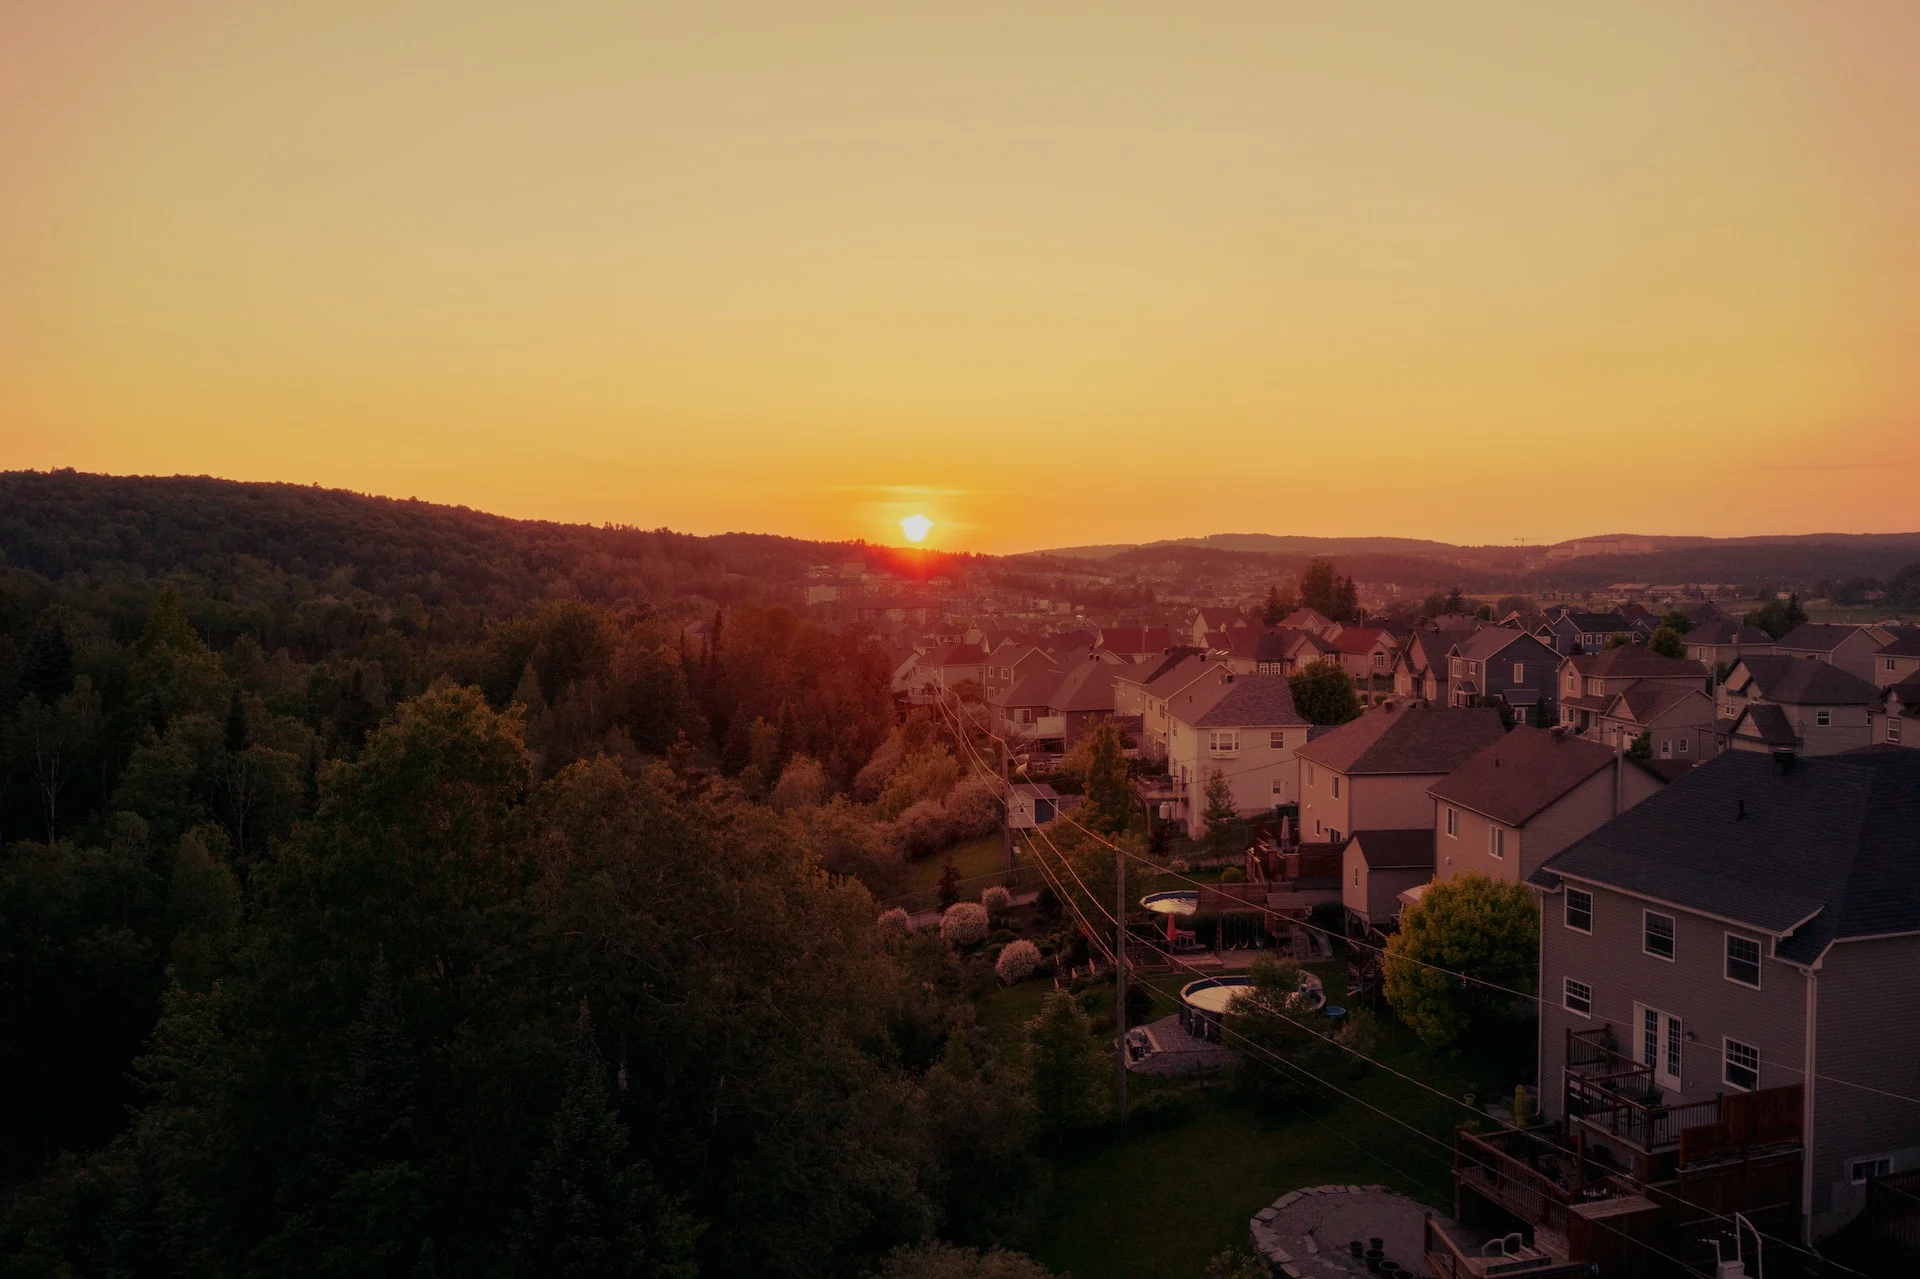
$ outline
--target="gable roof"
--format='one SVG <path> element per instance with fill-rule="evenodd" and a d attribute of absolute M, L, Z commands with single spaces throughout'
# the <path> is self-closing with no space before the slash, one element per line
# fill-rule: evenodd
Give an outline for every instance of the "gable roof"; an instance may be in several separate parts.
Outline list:
<path fill-rule="evenodd" d="M 1562 878 L 1595 883 L 1753 927 L 1781 938 L 1775 953 L 1795 963 L 1810 963 L 1834 941 L 1920 931 L 1920 751 L 1895 749 L 1777 762 L 1767 754 L 1732 750 L 1716 756 L 1547 861 L 1530 881 L 1554 889 Z"/>
<path fill-rule="evenodd" d="M 1368 654 L 1387 634 L 1383 629 L 1363 627 L 1344 627 L 1331 641 L 1332 646 L 1341 652 L 1359 655 Z"/>
<path fill-rule="evenodd" d="M 1419 673 L 1435 667 L 1444 679 L 1446 672 L 1446 660 L 1448 653 L 1459 637 L 1458 632 L 1436 631 L 1414 631 L 1406 650 L 1414 670 Z"/>
<path fill-rule="evenodd" d="M 1816 703 L 1838 705 L 1866 705 L 1877 699 L 1878 691 L 1872 684 L 1828 662 L 1784 655 L 1750 656 L 1742 657 L 1728 677 L 1731 685 L 1742 667 L 1762 698 L 1769 702 L 1790 705 L 1800 705 Z"/>
<path fill-rule="evenodd" d="M 1435 833 L 1432 826 L 1411 829 L 1377 829 L 1352 832 L 1348 847 L 1358 852 L 1362 860 L 1370 870 L 1409 869 L 1431 871 L 1435 868 Z"/>
<path fill-rule="evenodd" d="M 1192 646 L 1177 646 L 1168 650 L 1159 662 L 1149 661 L 1132 665 L 1120 673 L 1117 678 L 1122 681 L 1142 686 L 1150 686 L 1157 680 L 1183 666 L 1195 665 L 1204 660 L 1205 650 Z"/>
<path fill-rule="evenodd" d="M 1215 663 L 1212 674 L 1189 683 L 1168 698 L 1168 716 L 1192 727 L 1245 727 L 1254 728 L 1307 726 L 1308 721 L 1295 710 L 1288 678 L 1280 675 L 1236 675 Z"/>
<path fill-rule="evenodd" d="M 1692 659 L 1666 657 L 1641 645 L 1623 645 L 1599 652 L 1575 655 L 1564 659 L 1583 675 L 1602 678 L 1659 678 L 1692 677 L 1704 682 L 1708 673 L 1704 665 Z"/>
<path fill-rule="evenodd" d="M 1771 748 L 1793 748 L 1799 744 L 1799 739 L 1781 706 L 1763 703 L 1746 707 L 1734 723 L 1729 735 L 1757 741 Z"/>
<path fill-rule="evenodd" d="M 1847 641 L 1866 632 L 1867 627 L 1841 624 L 1805 622 L 1797 626 L 1777 641 L 1778 648 L 1810 652 L 1830 652 Z"/>
<path fill-rule="evenodd" d="M 1568 610 L 1559 614 L 1550 624 L 1556 625 L 1563 620 L 1571 624 L 1571 629 L 1586 633 L 1623 633 L 1633 630 L 1633 621 L 1618 611 L 1598 612 L 1576 612 Z"/>
<path fill-rule="evenodd" d="M 988 694 L 986 700 L 989 705 L 1004 707 L 1036 706 L 1045 707 L 1071 667 L 1063 668 L 1042 668 L 1016 681 L 1010 686 Z M 1087 662 L 1078 664 L 1091 665 L 1095 663 Z"/>
<path fill-rule="evenodd" d="M 1720 645 L 1731 644 L 1765 646 L 1772 646 L 1775 642 L 1771 635 L 1757 627 L 1746 625 L 1725 617 L 1710 617 L 1695 623 L 1682 638 L 1687 644 Z"/>
<path fill-rule="evenodd" d="M 1616 751 L 1591 740 L 1549 730 L 1520 726 L 1478 752 L 1427 790 L 1437 800 L 1470 810 L 1511 826 L 1520 826 L 1597 774 L 1615 765 Z"/>
<path fill-rule="evenodd" d="M 1450 772 L 1503 734 L 1500 712 L 1492 708 L 1427 708 L 1418 704 L 1400 708 L 1389 702 L 1311 741 L 1297 753 L 1303 758 L 1345 774 L 1441 774 Z"/>
<path fill-rule="evenodd" d="M 1452 650 L 1467 660 L 1482 661 L 1490 660 L 1511 645 L 1520 642 L 1529 643 L 1547 652 L 1557 660 L 1557 656 L 1532 636 L 1519 630 L 1505 627 L 1490 627 L 1458 639 Z"/>
<path fill-rule="evenodd" d="M 1888 656 L 1905 656 L 1920 657 L 1920 629 L 1904 628 L 1897 632 L 1893 640 L 1879 648 L 1878 654 Z"/>
<path fill-rule="evenodd" d="M 1167 626 L 1143 627 L 1103 627 L 1099 634 L 1099 645 L 1111 651 L 1130 655 L 1160 653 L 1173 646 L 1173 638 Z"/>
<path fill-rule="evenodd" d="M 929 660 L 928 665 L 939 667 L 982 665 L 987 661 L 987 653 L 980 646 L 957 643 L 943 648 Z"/>
<path fill-rule="evenodd" d="M 1614 696 L 1605 713 L 1618 718 L 1622 711 L 1636 723 L 1648 724 L 1688 699 L 1697 698 L 1704 703 L 1708 719 L 1712 719 L 1713 701 L 1700 689 L 1650 681 L 1638 681 Z"/>
<path fill-rule="evenodd" d="M 1331 620 L 1312 608 L 1303 607 L 1296 610 L 1283 619 L 1280 625 L 1285 628 L 1320 630 L 1331 624 Z"/>
<path fill-rule="evenodd" d="M 1203 621 L 1208 631 L 1247 626 L 1247 619 L 1238 609 L 1223 607 L 1202 607 L 1197 610 L 1197 617 Z"/>
<path fill-rule="evenodd" d="M 1071 665 L 1051 691 L 1045 703 L 1050 711 L 1064 714 L 1077 712 L 1100 711 L 1113 712 L 1113 685 L 1116 678 L 1127 667 L 1093 659 Z"/>

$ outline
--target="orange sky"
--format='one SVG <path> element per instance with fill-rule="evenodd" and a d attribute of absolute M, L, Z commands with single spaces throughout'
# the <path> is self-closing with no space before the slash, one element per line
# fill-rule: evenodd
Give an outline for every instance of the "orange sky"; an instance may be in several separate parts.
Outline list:
<path fill-rule="evenodd" d="M 0 466 L 287 479 L 563 519 L 897 540 L 900 515 L 930 514 L 934 545 L 992 551 L 1234 530 L 1543 541 L 1611 529 L 1683 533 L 1915 529 L 1920 519 L 1920 4 L 1734 0 L 1605 3 L 1064 3 L 693 5 L 316 0 L 62 0 L 0 6 Z"/>

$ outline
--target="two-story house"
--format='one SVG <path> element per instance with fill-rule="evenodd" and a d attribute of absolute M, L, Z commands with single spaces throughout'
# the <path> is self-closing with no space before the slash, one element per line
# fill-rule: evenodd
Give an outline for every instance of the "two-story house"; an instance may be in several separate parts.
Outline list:
<path fill-rule="evenodd" d="M 1157 759 L 1166 757 L 1167 729 L 1167 699 L 1197 680 L 1226 668 L 1221 661 L 1207 652 L 1181 648 L 1157 665 L 1131 664 L 1116 674 L 1114 685 L 1114 712 L 1119 717 L 1141 716 L 1140 751 L 1144 757 Z"/>
<path fill-rule="evenodd" d="M 1433 803 L 1434 879 L 1443 880 L 1472 871 L 1509 882 L 1524 882 L 1545 860 L 1656 792 L 1666 783 L 1656 771 L 1620 752 L 1563 731 L 1516 727 L 1427 788 Z"/>
<path fill-rule="evenodd" d="M 1175 645 L 1175 638 L 1167 626 L 1102 627 L 1095 646 L 1131 662 L 1156 661 Z"/>
<path fill-rule="evenodd" d="M 1687 765 L 1700 762 L 1718 752 L 1720 733 L 1715 700 L 1700 689 L 1642 679 L 1614 696 L 1589 729 L 1587 735 L 1610 748 L 1629 750 L 1637 738 L 1646 737 L 1650 758 Z"/>
<path fill-rule="evenodd" d="M 1743 657 L 1771 655 L 1774 650 L 1774 639 L 1768 632 L 1730 619 L 1712 618 L 1695 621 L 1684 637 L 1688 656 L 1701 663 L 1710 671 L 1717 671 L 1724 665 L 1729 666 Z"/>
<path fill-rule="evenodd" d="M 1431 881 L 1435 873 L 1436 843 L 1432 829 L 1356 830 L 1342 851 L 1342 900 L 1351 937 L 1364 937 L 1373 932 L 1385 933 L 1396 926 L 1404 904 L 1400 895 Z"/>
<path fill-rule="evenodd" d="M 1450 652 L 1463 633 L 1416 628 L 1403 642 L 1401 660 L 1395 671 L 1394 691 L 1397 696 L 1444 706 L 1450 704 Z"/>
<path fill-rule="evenodd" d="M 1717 692 L 1719 726 L 1730 748 L 1747 751 L 1793 750 L 1808 756 L 1833 755 L 1872 743 L 1874 713 L 1879 703 L 1879 691 L 1867 681 L 1827 662 L 1778 655 L 1746 658 L 1737 663 Z"/>
<path fill-rule="evenodd" d="M 1303 607 L 1296 610 L 1281 621 L 1279 625 L 1287 629 L 1309 631 L 1329 640 L 1339 629 L 1341 624 L 1334 622 L 1316 610 L 1308 607 Z"/>
<path fill-rule="evenodd" d="M 1432 801 L 1426 789 L 1504 733 L 1500 712 L 1491 708 L 1443 709 L 1416 703 L 1405 705 L 1389 702 L 1311 740 L 1300 752 L 1300 833 L 1302 840 L 1337 842 L 1355 830 L 1427 828 L 1432 823 Z"/>
<path fill-rule="evenodd" d="M 1184 642 L 1195 647 L 1212 647 L 1218 637 L 1224 634 L 1230 640 L 1252 626 L 1249 619 L 1237 609 L 1221 607 L 1202 607 L 1197 610 L 1189 625 L 1187 637 Z"/>
<path fill-rule="evenodd" d="M 1555 651 L 1562 656 L 1594 652 L 1604 648 L 1614 635 L 1629 635 L 1639 642 L 1642 636 L 1631 620 L 1617 611 L 1601 612 L 1578 612 L 1565 608 L 1548 612 L 1545 625 L 1553 633 Z"/>
<path fill-rule="evenodd" d="M 1299 799 L 1297 752 L 1309 742 L 1309 722 L 1295 709 L 1289 681 L 1285 676 L 1236 675 L 1214 662 L 1206 676 L 1169 695 L 1167 706 L 1169 778 L 1182 796 L 1181 811 L 1190 837 L 1197 839 L 1205 835 L 1206 783 L 1216 771 L 1227 779 L 1237 814 L 1268 814 Z"/>
<path fill-rule="evenodd" d="M 1920 1106 L 1911 1104 L 1920 1054 L 1920 988 L 1900 977 L 1920 968 L 1920 754 L 1895 750 L 1815 759 L 1736 752 L 1721 754 L 1549 860 L 1529 878 L 1541 898 L 1540 1053 L 1542 1112 L 1572 1128 L 1573 1144 L 1606 1155 L 1644 1183 L 1726 1190 L 1722 1207 L 1755 1209 L 1784 1201 L 1809 1241 L 1823 1239 L 1859 1212 L 1870 1176 L 1920 1167 Z"/>
<path fill-rule="evenodd" d="M 1052 655 L 1038 647 L 1014 641 L 1007 641 L 987 651 L 982 664 L 981 686 L 991 705 L 994 694 L 1010 689 L 1023 679 L 1037 671 L 1055 668 L 1056 664 Z"/>
<path fill-rule="evenodd" d="M 1852 625 L 1807 622 L 1799 625 L 1780 638 L 1775 647 L 1775 655 L 1823 661 L 1869 682 L 1875 679 L 1876 658 L 1881 648 L 1895 638 L 1895 632 L 1889 627 L 1874 625 Z"/>
<path fill-rule="evenodd" d="M 1454 707 L 1487 706 L 1497 700 L 1509 706 L 1514 722 L 1545 727 L 1557 721 L 1558 656 L 1542 641 L 1515 628 L 1489 627 L 1461 637 L 1448 652 L 1450 699 Z"/>
<path fill-rule="evenodd" d="M 1920 715 L 1920 675 L 1901 683 L 1881 688 L 1879 710 L 1876 716 L 1873 741 L 1875 745 L 1920 748 L 1920 725 L 1914 722 Z"/>
<path fill-rule="evenodd" d="M 1706 668 L 1693 659 L 1668 657 L 1637 645 L 1627 645 L 1566 658 L 1559 666 L 1559 722 L 1582 734 L 1594 730 L 1616 696 L 1640 681 L 1705 690 L 1710 676 Z"/>
<path fill-rule="evenodd" d="M 1872 678 L 1876 686 L 1883 687 L 1902 683 L 1920 676 L 1920 628 L 1901 628 L 1890 641 L 1882 645 L 1876 653 Z"/>

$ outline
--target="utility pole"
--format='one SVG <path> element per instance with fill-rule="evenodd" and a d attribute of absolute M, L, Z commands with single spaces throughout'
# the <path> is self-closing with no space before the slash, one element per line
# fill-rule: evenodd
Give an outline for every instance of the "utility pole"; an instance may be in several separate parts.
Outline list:
<path fill-rule="evenodd" d="M 1118 1029 L 1116 1040 L 1116 1080 L 1118 1116 L 1124 1124 L 1128 1115 L 1127 1081 L 1128 1073 L 1127 1025 L 1126 888 L 1125 854 L 1116 843 L 1115 976 L 1115 1021 Z"/>
<path fill-rule="evenodd" d="M 1012 875 L 1015 869 L 1015 860 L 1011 821 L 1013 810 L 1013 793 L 1010 775 L 1010 745 L 1004 741 L 999 743 L 1002 769 L 1003 793 L 1006 798 L 1003 808 L 1003 850 L 1009 886 L 1012 882 Z"/>

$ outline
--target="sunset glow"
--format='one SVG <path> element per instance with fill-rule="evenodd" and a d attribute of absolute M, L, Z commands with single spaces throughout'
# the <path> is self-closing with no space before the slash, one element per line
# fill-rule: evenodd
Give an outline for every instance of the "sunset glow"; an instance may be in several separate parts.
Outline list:
<path fill-rule="evenodd" d="M 1920 15 L 1911 0 L 1808 6 L 1732 0 L 1651 0 L 1627 5 L 1389 4 L 1390 13 L 1244 0 L 1194 16 L 1169 5 L 881 7 L 830 2 L 740 14 L 700 5 L 326 2 L 135 4 L 74 0 L 0 8 L 0 465 L 312 482 L 532 517 L 835 538 L 872 537 L 938 494 L 942 547 L 996 551 L 1242 530 L 1403 535 L 1510 544 L 1627 529 L 1722 534 L 1909 527 L 1920 462 Z M 1754 496 L 1790 479 L 1791 500 Z"/>
<path fill-rule="evenodd" d="M 921 543 L 926 539 L 933 526 L 932 522 L 927 516 L 915 514 L 900 521 L 903 534 L 910 543 Z"/>

